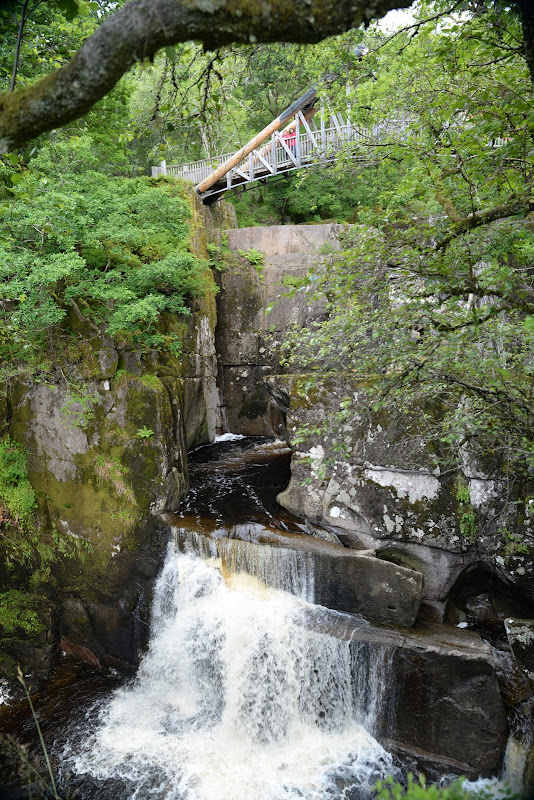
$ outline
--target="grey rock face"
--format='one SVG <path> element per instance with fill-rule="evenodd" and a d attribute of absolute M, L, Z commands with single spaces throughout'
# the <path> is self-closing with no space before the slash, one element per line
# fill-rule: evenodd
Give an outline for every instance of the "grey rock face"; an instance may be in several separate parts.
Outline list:
<path fill-rule="evenodd" d="M 520 664 L 522 664 L 534 679 L 534 619 L 515 619 L 509 618 L 505 620 L 505 628 L 512 651 Z"/>
<path fill-rule="evenodd" d="M 306 425 L 314 429 L 339 408 L 342 398 L 353 395 L 356 413 L 361 402 L 359 418 L 346 431 L 341 423 L 321 436 L 309 437 L 296 445 L 291 465 L 292 477 L 287 489 L 279 495 L 279 502 L 287 509 L 316 523 L 335 527 L 342 541 L 348 546 L 375 548 L 378 556 L 420 570 L 424 576 L 423 601 L 428 620 L 459 622 L 467 619 L 487 621 L 489 612 L 476 597 L 488 594 L 493 605 L 492 618 L 502 622 L 507 615 L 534 616 L 534 543 L 526 517 L 522 530 L 515 528 L 513 534 L 523 542 L 518 553 L 509 547 L 499 532 L 498 511 L 505 495 L 497 477 L 483 482 L 473 456 L 460 477 L 475 504 L 458 501 L 457 475 L 440 475 L 430 450 L 413 429 L 414 420 L 404 420 L 411 436 L 406 436 L 399 419 L 394 416 L 390 427 L 388 417 L 382 413 L 380 421 L 368 414 L 362 389 L 329 375 L 314 391 L 313 403 L 301 387 L 306 384 L 306 376 L 271 376 L 265 381 L 273 397 L 287 396 L 286 409 L 287 430 L 290 437 L 297 437 Z M 349 450 L 342 458 L 332 455 L 332 446 L 343 443 Z M 464 519 L 467 513 L 477 526 L 476 535 L 465 530 Z M 470 597 L 468 575 L 476 567 L 479 575 Z M 456 610 L 449 602 L 452 594 L 457 594 L 462 586 L 462 602 Z M 491 483 L 491 496 L 484 493 Z"/>
<path fill-rule="evenodd" d="M 356 669 L 362 654 L 362 645 L 368 649 L 368 657 L 385 659 L 387 675 L 383 680 L 384 690 L 376 735 L 399 748 L 411 750 L 418 763 L 424 763 L 439 772 L 445 762 L 452 774 L 470 774 L 474 777 L 484 771 L 496 768 L 500 762 L 508 733 L 508 724 L 490 649 L 477 634 L 441 625 L 421 624 L 412 630 L 389 626 L 367 625 L 346 615 L 338 615 L 324 611 L 319 620 L 310 612 L 309 624 L 332 636 L 350 640 Z"/>

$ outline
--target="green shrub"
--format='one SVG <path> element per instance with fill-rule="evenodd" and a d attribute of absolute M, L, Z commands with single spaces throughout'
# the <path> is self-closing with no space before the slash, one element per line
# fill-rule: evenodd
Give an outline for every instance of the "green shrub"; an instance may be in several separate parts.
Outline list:
<path fill-rule="evenodd" d="M 448 786 L 438 786 L 434 784 L 427 784 L 425 776 L 420 774 L 417 779 L 409 772 L 407 784 L 403 785 L 390 777 L 378 782 L 375 787 L 375 800 L 519 800 L 518 796 L 514 794 L 505 786 L 497 788 L 493 787 L 486 789 L 482 786 L 476 789 L 472 786 L 466 787 L 464 778 L 455 781 Z"/>
<path fill-rule="evenodd" d="M 14 363 L 40 370 L 54 338 L 69 336 L 73 344 L 106 331 L 120 342 L 142 349 L 170 347 L 177 351 L 178 335 L 163 336 L 158 328 L 162 313 L 189 315 L 189 301 L 214 287 L 206 262 L 189 252 L 191 211 L 180 182 L 142 178 L 109 177 L 94 169 L 91 138 L 86 136 L 44 145 L 25 170 L 13 172 L 9 198 L 0 204 L 0 292 L 5 302 L 4 315 L 0 325 L 0 353 L 4 376 L 13 373 Z"/>
<path fill-rule="evenodd" d="M 8 635 L 15 633 L 20 628 L 25 634 L 32 635 L 37 635 L 43 632 L 45 628 L 37 613 L 36 608 L 38 607 L 40 598 L 36 598 L 23 591 L 13 589 L 0 594 L 0 631 Z"/>
<path fill-rule="evenodd" d="M 19 444 L 12 442 L 9 436 L 5 436 L 0 441 L 0 502 L 5 510 L 3 515 L 6 525 L 10 522 L 24 530 L 30 527 L 32 515 L 36 507 L 35 496 L 33 489 L 28 479 L 28 469 L 26 452 Z"/>

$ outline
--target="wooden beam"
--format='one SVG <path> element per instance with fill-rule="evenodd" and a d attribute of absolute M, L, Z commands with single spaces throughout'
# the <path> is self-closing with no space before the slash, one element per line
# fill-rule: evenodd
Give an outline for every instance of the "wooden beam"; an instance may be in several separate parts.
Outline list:
<path fill-rule="evenodd" d="M 301 97 L 293 104 L 282 112 L 279 117 L 274 120 L 235 154 L 209 176 L 195 187 L 197 194 L 201 194 L 220 180 L 228 171 L 236 166 L 243 160 L 266 139 L 281 128 L 283 124 L 289 120 L 294 114 L 314 101 L 316 96 L 316 89 L 312 88 Z"/>

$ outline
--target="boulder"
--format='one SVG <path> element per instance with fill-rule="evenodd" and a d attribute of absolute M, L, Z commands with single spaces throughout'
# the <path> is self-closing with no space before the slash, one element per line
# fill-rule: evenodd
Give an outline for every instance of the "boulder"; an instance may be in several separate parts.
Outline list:
<path fill-rule="evenodd" d="M 349 616 L 323 611 L 320 616 L 312 610 L 307 617 L 307 624 L 334 637 L 349 640 L 356 673 L 361 666 L 363 657 L 381 666 L 377 688 L 381 696 L 375 734 L 381 740 L 395 743 L 394 749 L 411 750 L 416 763 L 435 770 L 442 777 L 444 763 L 454 773 L 475 777 L 488 770 L 495 770 L 501 764 L 508 735 L 508 723 L 490 648 L 476 633 L 444 625 L 420 623 L 413 629 L 365 623 Z"/>
<path fill-rule="evenodd" d="M 509 643 L 516 658 L 525 669 L 534 676 L 534 619 L 517 619 L 509 618 L 505 620 L 505 627 Z"/>

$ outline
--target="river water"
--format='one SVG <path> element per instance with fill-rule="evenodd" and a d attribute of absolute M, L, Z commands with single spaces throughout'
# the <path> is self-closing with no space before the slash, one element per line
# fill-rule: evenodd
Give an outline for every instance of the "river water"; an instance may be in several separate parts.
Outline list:
<path fill-rule="evenodd" d="M 62 781 L 86 800 L 120 800 L 128 798 L 167 800 L 327 800 L 367 798 L 374 782 L 394 770 L 392 759 L 372 736 L 387 675 L 387 652 L 371 661 L 345 642 L 310 627 L 306 580 L 299 579 L 294 563 L 277 548 L 252 546 L 261 572 L 243 571 L 222 559 L 216 542 L 234 531 L 252 536 L 257 529 L 301 531 L 300 523 L 277 508 L 274 496 L 288 483 L 288 456 L 283 445 L 248 440 L 223 442 L 197 450 L 191 458 L 191 492 L 180 514 L 172 516 L 173 536 L 154 593 L 149 648 L 135 677 L 92 705 L 54 745 Z M 267 585 L 276 572 L 281 573 L 291 592 Z"/>
<path fill-rule="evenodd" d="M 309 533 L 304 524 L 281 509 L 274 500 L 289 480 L 289 453 L 282 443 L 236 438 L 196 449 L 190 460 L 191 491 L 178 513 L 168 517 L 172 532 L 163 567 L 154 590 L 149 647 L 135 676 L 128 680 L 65 661 L 56 672 L 38 711 L 63 795 L 94 800 L 368 800 L 376 780 L 397 772 L 391 757 L 374 737 L 383 708 L 391 655 L 386 646 L 369 648 L 329 634 L 338 613 L 312 605 L 313 574 L 295 552 L 268 544 L 276 535 Z M 28 738 L 33 724 L 27 716 L 18 723 L 18 733 Z"/>

